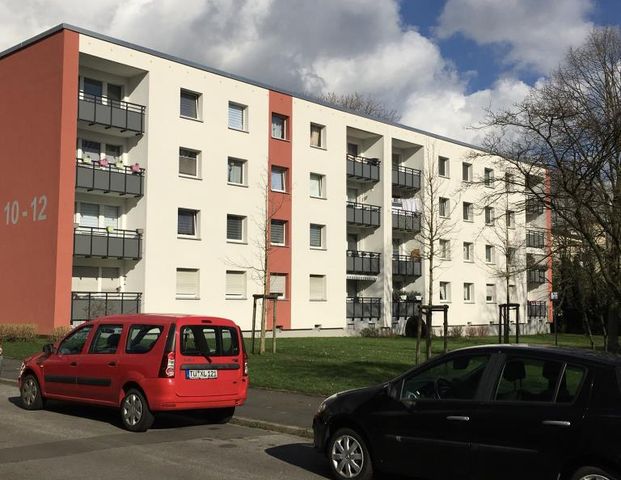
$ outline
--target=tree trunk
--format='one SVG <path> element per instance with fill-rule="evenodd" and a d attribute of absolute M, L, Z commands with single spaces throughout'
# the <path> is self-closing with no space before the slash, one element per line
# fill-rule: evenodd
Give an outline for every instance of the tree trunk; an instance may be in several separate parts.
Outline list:
<path fill-rule="evenodd" d="M 583 320 L 583 324 L 591 346 L 591 349 L 594 350 L 595 348 L 590 321 L 586 312 L 583 309 L 582 314 Z"/>
<path fill-rule="evenodd" d="M 427 360 L 431 358 L 432 350 L 432 316 L 433 314 L 432 307 L 430 304 L 427 314 L 427 319 L 426 326 L 427 324 L 426 349 L 426 358 Z"/>
<path fill-rule="evenodd" d="M 416 336 L 415 359 L 415 364 L 417 365 L 419 364 L 420 356 L 420 346 L 422 334 L 422 324 L 423 320 L 422 315 L 422 310 L 419 311 L 419 316 L 417 320 L 417 324 L 416 328 L 417 332 Z"/>
<path fill-rule="evenodd" d="M 604 315 L 600 312 L 598 316 L 602 330 L 603 338 L 603 345 L 604 351 L 608 352 L 608 338 L 606 322 L 605 323 Z"/>
<path fill-rule="evenodd" d="M 608 351 L 614 353 L 619 353 L 619 339 L 618 341 L 619 325 L 618 310 L 615 304 L 609 306 L 608 310 L 607 327 L 608 336 L 607 341 Z"/>

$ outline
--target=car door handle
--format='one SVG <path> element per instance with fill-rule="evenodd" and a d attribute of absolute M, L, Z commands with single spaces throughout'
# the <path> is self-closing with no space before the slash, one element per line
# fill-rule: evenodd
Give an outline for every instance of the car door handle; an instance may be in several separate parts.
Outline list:
<path fill-rule="evenodd" d="M 78 365 L 77 362 L 73 361 L 74 362 L 70 362 L 70 366 L 74 367 Z"/>
<path fill-rule="evenodd" d="M 466 416 L 447 416 L 446 419 L 450 421 L 455 421 L 468 422 L 470 419 L 470 417 Z"/>
<path fill-rule="evenodd" d="M 117 362 L 115 361 L 110 361 L 109 363 L 108 361 L 108 366 L 111 366 L 112 367 L 117 365 Z"/>
<path fill-rule="evenodd" d="M 571 423 L 570 421 L 550 420 L 546 420 L 542 421 L 543 426 L 544 425 L 549 426 L 571 427 Z"/>

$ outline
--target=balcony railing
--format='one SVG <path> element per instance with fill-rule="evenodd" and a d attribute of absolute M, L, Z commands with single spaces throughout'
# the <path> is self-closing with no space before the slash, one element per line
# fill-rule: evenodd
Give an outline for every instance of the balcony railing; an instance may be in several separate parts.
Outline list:
<path fill-rule="evenodd" d="M 347 273 L 377 275 L 380 273 L 380 253 L 352 250 L 347 250 Z"/>
<path fill-rule="evenodd" d="M 380 178 L 380 161 L 375 158 L 367 158 L 359 156 L 349 155 L 348 153 L 347 158 L 347 177 L 363 182 L 378 182 Z"/>
<path fill-rule="evenodd" d="M 531 268 L 527 270 L 527 283 L 529 284 L 538 285 L 542 284 L 546 282 L 546 269 Z"/>
<path fill-rule="evenodd" d="M 101 316 L 121 314 L 141 313 L 141 299 L 142 293 L 110 292 L 80 292 L 76 291 L 72 293 L 71 316 L 71 322 L 81 322 L 91 320 Z"/>
<path fill-rule="evenodd" d="M 417 314 L 418 314 L 421 302 L 412 300 L 402 300 L 398 301 L 392 301 L 392 315 L 393 321 L 397 321 L 401 318 L 409 318 Z"/>
<path fill-rule="evenodd" d="M 122 133 L 129 132 L 138 135 L 144 133 L 145 106 L 123 101 L 114 100 L 104 96 L 98 96 L 89 94 L 83 91 L 78 91 L 78 120 L 85 121 L 92 125 L 101 125 L 108 129 L 113 128 L 119 129 Z"/>
<path fill-rule="evenodd" d="M 142 240 L 142 233 L 135 230 L 124 230 L 107 228 L 83 227 L 79 227 L 74 230 L 74 255 L 78 256 L 127 259 L 132 259 L 137 260 L 142 258 L 141 246 Z"/>
<path fill-rule="evenodd" d="M 392 211 L 392 226 L 393 230 L 416 233 L 420 232 L 421 228 L 421 224 L 420 213 L 411 211 L 393 208 Z"/>
<path fill-rule="evenodd" d="M 539 318 L 547 318 L 547 301 L 528 301 L 527 308 L 527 315 L 528 319 Z"/>
<path fill-rule="evenodd" d="M 526 201 L 526 213 L 529 215 L 541 215 L 544 211 L 544 204 L 538 199 L 533 197 L 529 197 Z"/>
<path fill-rule="evenodd" d="M 414 258 L 410 256 L 404 255 L 399 255 L 393 254 L 392 261 L 392 269 L 393 275 L 408 277 L 421 277 L 421 262 L 420 258 Z"/>
<path fill-rule="evenodd" d="M 136 197 L 142 197 L 144 192 L 144 169 L 137 166 L 119 166 L 97 162 L 92 162 L 88 163 L 82 160 L 78 159 L 76 166 L 76 188 L 91 191 L 96 191 L 117 194 L 122 196 L 129 195 Z"/>
<path fill-rule="evenodd" d="M 526 246 L 534 248 L 545 248 L 545 236 L 544 232 L 537 231 L 533 231 L 529 230 L 526 237 Z"/>
<path fill-rule="evenodd" d="M 402 166 L 393 166 L 392 173 L 392 186 L 400 189 L 417 191 L 420 190 L 421 180 L 421 174 L 420 170 L 410 168 Z"/>
<path fill-rule="evenodd" d="M 378 320 L 381 318 L 382 306 L 382 299 L 374 297 L 347 297 L 346 302 L 346 318 L 352 320 L 370 320 L 374 319 Z"/>
<path fill-rule="evenodd" d="M 376 228 L 380 226 L 380 221 L 381 207 L 354 202 L 347 202 L 347 211 L 346 218 L 348 224 L 364 227 Z"/>

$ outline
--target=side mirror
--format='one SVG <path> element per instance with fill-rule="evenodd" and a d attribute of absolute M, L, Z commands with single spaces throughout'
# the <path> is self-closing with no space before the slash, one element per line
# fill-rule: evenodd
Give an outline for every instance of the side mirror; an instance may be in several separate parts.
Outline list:
<path fill-rule="evenodd" d="M 401 402 L 407 410 L 411 410 L 415 409 L 417 402 L 418 401 L 414 398 L 405 398 L 401 400 Z"/>
<path fill-rule="evenodd" d="M 44 345 L 42 350 L 45 354 L 50 355 L 53 353 L 54 353 L 54 348 L 53 344 L 49 343 Z"/>

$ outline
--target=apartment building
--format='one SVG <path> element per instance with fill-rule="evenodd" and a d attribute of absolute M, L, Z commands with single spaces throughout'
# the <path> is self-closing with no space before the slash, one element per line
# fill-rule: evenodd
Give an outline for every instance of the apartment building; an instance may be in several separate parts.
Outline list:
<path fill-rule="evenodd" d="M 277 294 L 276 326 L 286 330 L 343 333 L 371 325 L 389 328 L 413 313 L 413 295 L 426 297 L 429 285 L 424 235 L 430 173 L 437 191 L 437 214 L 448 227 L 437 244 L 433 284 L 433 304 L 449 304 L 450 325 L 494 325 L 508 286 L 511 302 L 520 304 L 523 331 L 542 331 L 551 317 L 549 248 L 550 216 L 517 190 L 504 195 L 488 195 L 510 183 L 499 181 L 512 173 L 497 160 L 473 157 L 474 146 L 405 126 L 379 121 L 184 60 L 68 25 L 60 25 L 0 54 L 0 120 L 4 134 L 0 139 L 0 203 L 4 213 L 0 226 L 0 261 L 4 274 L 0 280 L 0 322 L 36 323 L 42 333 L 109 313 L 150 312 L 200 313 L 232 318 L 246 330 L 251 326 L 254 294 L 261 294 L 265 277 L 271 292 Z M 507 258 L 523 258 L 529 264 L 506 281 L 501 275 Z M 546 188 L 545 174 L 537 180 Z"/>

